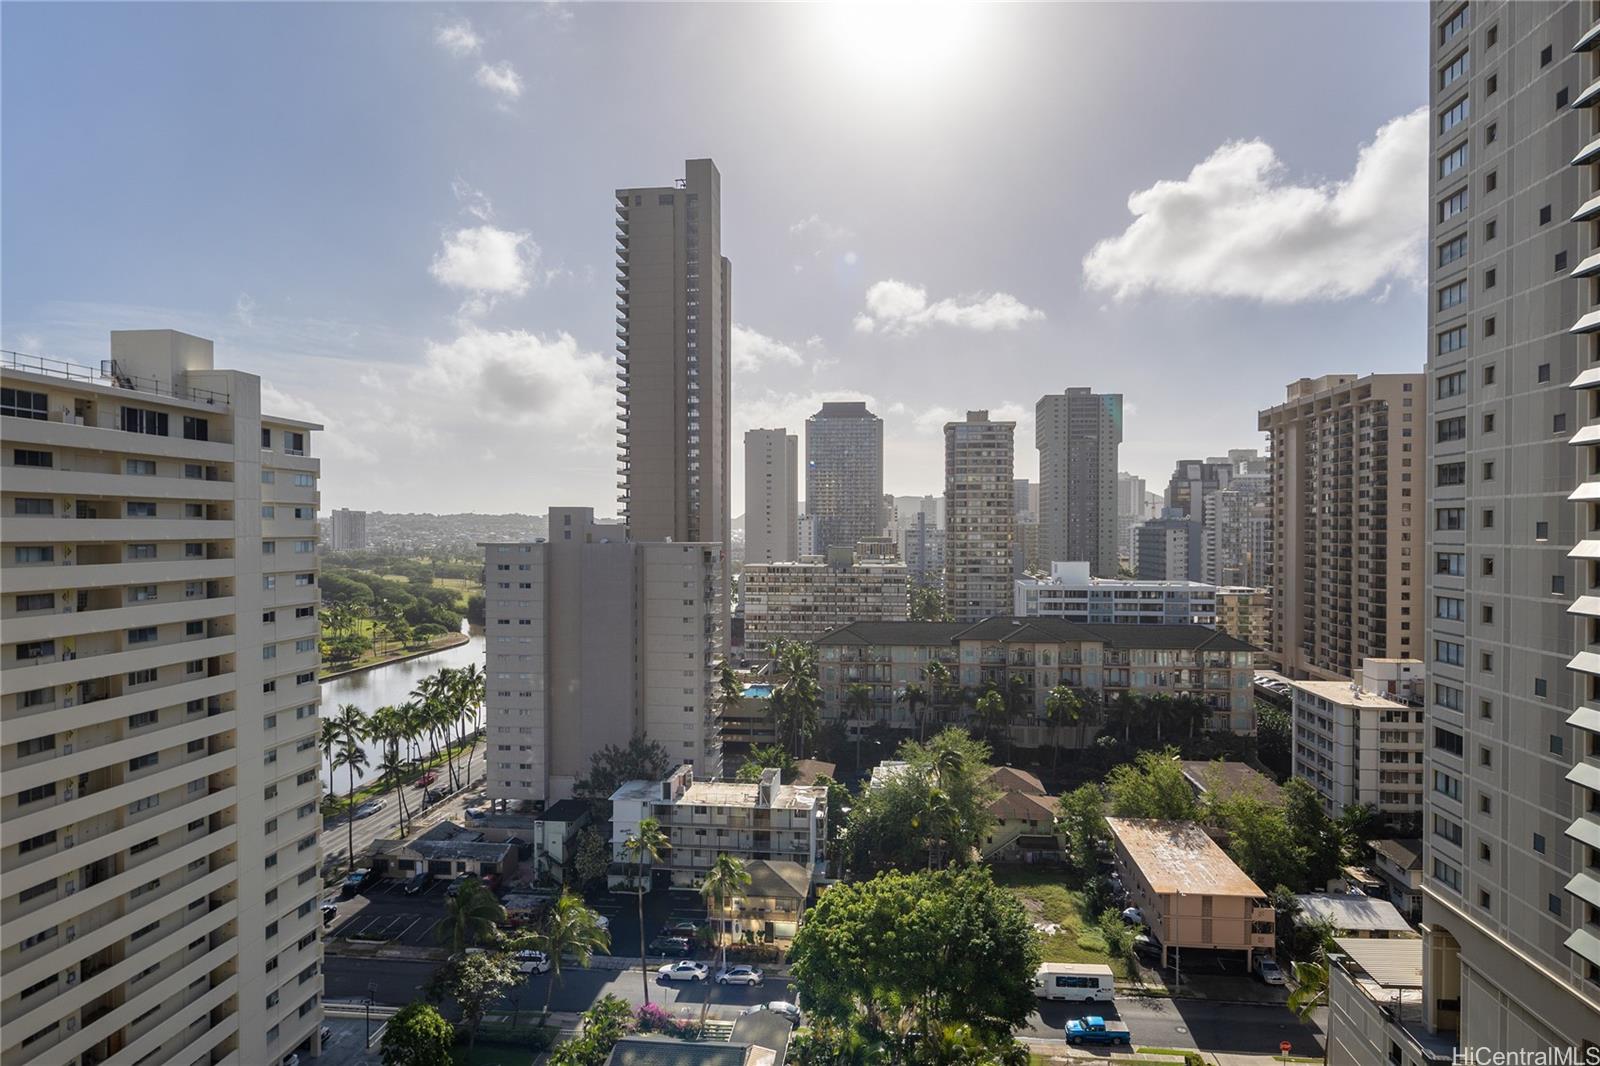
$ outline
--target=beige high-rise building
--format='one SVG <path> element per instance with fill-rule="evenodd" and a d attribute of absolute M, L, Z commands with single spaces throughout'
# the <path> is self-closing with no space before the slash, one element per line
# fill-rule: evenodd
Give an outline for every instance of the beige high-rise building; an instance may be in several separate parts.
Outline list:
<path fill-rule="evenodd" d="M 1270 436 L 1272 540 L 1272 658 L 1289 677 L 1329 680 L 1349 679 L 1365 657 L 1409 658 L 1419 651 L 1424 622 L 1420 565 L 1424 541 L 1421 519 L 1425 478 L 1422 444 L 1427 412 L 1422 374 L 1377 374 L 1361 377 L 1334 374 L 1290 383 L 1285 403 L 1259 413 L 1259 428 Z"/>
<path fill-rule="evenodd" d="M 1429 1029 L 1455 1033 L 1462 1048 L 1579 1048 L 1600 1043 L 1600 688 L 1595 685 L 1600 633 L 1594 619 L 1600 586 L 1595 440 L 1600 322 L 1596 221 L 1600 216 L 1598 89 L 1600 12 L 1590 3 L 1474 3 L 1431 5 L 1430 318 L 1426 429 L 1428 505 L 1417 522 L 1427 530 L 1426 639 L 1416 652 L 1428 660 L 1428 747 L 1423 869 L 1423 1016 Z"/>
<path fill-rule="evenodd" d="M 718 576 L 724 572 L 723 546 L 715 543 L 641 542 L 627 539 L 621 526 L 596 522 L 591 508 L 551 508 L 548 542 L 485 543 L 487 787 L 490 799 L 507 803 L 552 802 L 572 797 L 574 782 L 589 772 L 591 756 L 607 744 L 625 745 L 637 734 L 660 743 L 676 762 L 688 762 L 707 777 L 721 774 L 721 742 L 712 686 L 718 657 Z"/>
<path fill-rule="evenodd" d="M 953 620 L 962 621 L 1010 614 L 1013 599 L 1014 471 L 1014 422 L 991 421 L 987 410 L 968 411 L 965 421 L 945 424 L 946 494 L 945 595 Z"/>
<path fill-rule="evenodd" d="M 731 264 L 720 252 L 720 175 L 710 158 L 686 161 L 686 176 L 669 187 L 616 189 L 617 301 L 620 509 L 630 537 L 639 542 L 664 541 L 731 543 L 730 386 Z M 731 555 L 721 552 L 719 647 L 727 648 L 731 589 Z"/>
<path fill-rule="evenodd" d="M 744 519 L 745 551 L 745 564 L 790 561 L 798 558 L 797 530 L 799 513 L 798 437 L 781 429 L 748 429 L 744 439 L 745 506 Z"/>
<path fill-rule="evenodd" d="M 1114 577 L 1118 572 L 1118 450 L 1123 434 L 1122 394 L 1097 394 L 1087 387 L 1071 387 L 1062 394 L 1043 395 L 1036 405 L 1036 443 L 1040 458 L 1038 518 L 1040 527 L 1040 561 L 1046 565 L 1052 562 L 1088 561 L 1095 576 Z"/>
<path fill-rule="evenodd" d="M 331 515 L 330 541 L 329 550 L 336 552 L 365 550 L 369 545 L 366 512 L 341 508 L 333 511 Z"/>
<path fill-rule="evenodd" d="M 746 649 L 766 649 L 778 640 L 812 640 L 836 628 L 857 621 L 902 621 L 908 619 L 910 579 L 906 564 L 895 560 L 868 558 L 852 559 L 847 551 L 836 549 L 829 557 L 807 556 L 792 562 L 746 564 L 742 572 Z"/>
<path fill-rule="evenodd" d="M 97 367 L 8 355 L 3 363 L 0 608 L 0 1059 L 7 1063 L 270 1063 L 318 1052 L 322 992 L 317 514 L 319 463 L 309 447 L 317 425 L 262 414 L 257 376 L 214 367 L 212 342 L 169 330 L 112 332 L 109 359 Z"/>
<path fill-rule="evenodd" d="M 1267 589 L 1244 586 L 1229 586 L 1216 589 L 1216 627 L 1260 650 L 1266 647 L 1270 629 L 1270 594 Z M 1255 661 L 1263 666 L 1267 664 L 1267 653 L 1259 650 L 1255 654 Z"/>

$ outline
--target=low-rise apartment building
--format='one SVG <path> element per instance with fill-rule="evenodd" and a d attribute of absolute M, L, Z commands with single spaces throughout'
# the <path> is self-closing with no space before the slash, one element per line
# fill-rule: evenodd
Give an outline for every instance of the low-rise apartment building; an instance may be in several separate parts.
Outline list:
<path fill-rule="evenodd" d="M 215 366 L 212 341 L 168 330 L 113 331 L 109 359 L 93 366 L 7 354 L 0 368 L 0 656 L 0 1061 L 8 1063 L 270 1063 L 319 1050 L 322 992 L 317 508 L 320 465 L 310 446 L 317 425 L 262 413 L 260 378 Z"/>
<path fill-rule="evenodd" d="M 1049 578 L 1023 578 L 1015 582 L 1014 611 L 1017 616 L 1058 618 L 1081 623 L 1217 625 L 1217 587 L 1206 583 L 1183 580 L 1150 580 L 1091 577 L 1089 562 L 1051 562 Z"/>
<path fill-rule="evenodd" d="M 612 794 L 612 867 L 608 879 L 613 887 L 632 883 L 637 874 L 636 858 L 626 848 L 626 841 L 637 834 L 643 819 L 654 817 L 672 845 L 653 869 L 646 865 L 648 875 L 660 874 L 675 889 L 697 889 L 719 854 L 725 853 L 747 860 L 779 860 L 797 863 L 811 880 L 822 870 L 827 832 L 827 803 L 825 786 L 780 785 L 778 769 L 766 769 L 758 782 L 697 781 L 693 766 L 682 765 L 662 781 L 628 781 Z"/>
<path fill-rule="evenodd" d="M 1374 870 L 1384 885 L 1389 900 L 1395 904 L 1396 908 L 1412 922 L 1420 922 L 1422 913 L 1422 844 L 1420 838 L 1374 840 Z"/>
<path fill-rule="evenodd" d="M 549 541 L 485 544 L 486 759 L 488 795 L 497 804 L 553 802 L 571 797 L 575 781 L 588 771 L 592 754 L 608 744 L 623 746 L 638 734 L 660 743 L 673 759 L 691 763 L 710 777 L 721 772 L 721 747 L 713 684 L 719 655 L 721 544 L 629 541 L 621 525 L 596 522 L 591 508 L 559 507 L 549 511 Z"/>
<path fill-rule="evenodd" d="M 1325 810 L 1335 818 L 1349 806 L 1363 803 L 1374 807 L 1392 824 L 1401 828 L 1419 829 L 1424 792 L 1424 733 L 1422 709 L 1363 689 L 1349 681 L 1289 681 L 1293 697 L 1293 774 L 1311 784 L 1319 793 Z"/>
<path fill-rule="evenodd" d="M 765 649 L 780 640 L 812 640 L 835 628 L 858 620 L 879 621 L 906 620 L 909 616 L 909 576 L 905 563 L 878 558 L 853 559 L 849 550 L 826 557 L 811 555 L 797 561 L 746 564 L 741 573 L 742 602 L 745 619 L 745 647 L 753 651 Z"/>
<path fill-rule="evenodd" d="M 1331 1066 L 1445 1066 L 1456 1062 L 1456 1043 L 1452 1033 L 1431 1031 L 1424 1018 L 1422 969 L 1426 942 L 1418 938 L 1378 939 L 1338 938 L 1330 958 L 1328 983 L 1327 1063 Z"/>
<path fill-rule="evenodd" d="M 908 685 L 918 685 L 933 701 L 917 711 L 946 719 L 960 715 L 959 690 L 981 691 L 990 685 L 1008 688 L 1013 677 L 1021 680 L 1019 713 L 1012 726 L 1015 742 L 1034 746 L 1056 742 L 1055 732 L 1041 718 L 1049 690 L 1060 684 L 1088 692 L 1107 702 L 1120 695 L 1192 697 L 1211 707 L 1211 729 L 1246 734 L 1255 730 L 1250 646 L 1217 630 L 1195 625 L 1085 625 L 1057 619 L 997 617 L 977 622 L 857 622 L 831 632 L 817 641 L 823 717 L 844 718 L 848 691 L 856 683 L 868 686 L 876 720 L 904 729 L 916 724 L 904 694 Z M 1063 746 L 1080 747 L 1093 742 L 1093 728 L 1060 729 Z M 935 694 L 929 670 L 937 662 L 948 672 L 953 690 Z"/>
<path fill-rule="evenodd" d="M 1271 953 L 1275 943 L 1275 912 L 1267 895 L 1222 850 L 1197 822 L 1147 819 L 1106 818 L 1112 836 L 1116 862 L 1131 905 L 1139 909 L 1152 938 L 1160 944 L 1162 966 L 1169 964 L 1172 951 L 1186 948 L 1242 952 L 1247 970 L 1253 965 L 1257 952 Z"/>

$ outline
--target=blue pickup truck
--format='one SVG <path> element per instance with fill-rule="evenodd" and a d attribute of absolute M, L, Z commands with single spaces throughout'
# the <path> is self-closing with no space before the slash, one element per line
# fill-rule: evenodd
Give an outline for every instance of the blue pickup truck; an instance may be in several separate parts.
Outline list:
<path fill-rule="evenodd" d="M 1100 1016 L 1088 1016 L 1081 1019 L 1070 1019 L 1065 1028 L 1066 1041 L 1070 1044 L 1104 1044 L 1125 1046 L 1131 1044 L 1131 1034 L 1127 1025 L 1119 1021 L 1109 1021 Z"/>

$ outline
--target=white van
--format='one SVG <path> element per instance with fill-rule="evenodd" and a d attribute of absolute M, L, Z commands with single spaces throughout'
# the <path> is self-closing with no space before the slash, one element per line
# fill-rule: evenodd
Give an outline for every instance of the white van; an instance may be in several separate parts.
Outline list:
<path fill-rule="evenodd" d="M 1109 966 L 1092 964 L 1045 963 L 1037 971 L 1034 982 L 1035 995 L 1040 999 L 1089 1002 L 1108 1002 L 1113 1000 L 1115 992 L 1114 976 Z"/>

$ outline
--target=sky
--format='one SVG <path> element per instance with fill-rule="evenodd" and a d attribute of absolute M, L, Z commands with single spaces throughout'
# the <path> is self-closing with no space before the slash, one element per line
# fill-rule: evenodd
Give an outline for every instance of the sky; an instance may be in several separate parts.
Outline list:
<path fill-rule="evenodd" d="M 1017 477 L 1037 477 L 1032 411 L 1040 395 L 1079 385 L 1125 396 L 1121 466 L 1163 489 L 1175 461 L 1264 445 L 1255 417 L 1301 375 L 1417 371 L 1425 360 L 1426 4 L 735 5 L 731 4 L 5 4 L 0 18 L 0 345 L 95 365 L 115 328 L 175 328 L 216 340 L 218 364 L 260 374 L 268 411 L 322 422 L 323 506 L 392 511 L 542 512 L 554 504 L 616 509 L 614 188 L 672 184 L 687 158 L 713 157 L 722 175 L 723 253 L 733 261 L 733 514 L 742 513 L 742 431 L 782 425 L 796 434 L 825 399 L 864 399 L 885 421 L 885 490 L 900 495 L 943 491 L 942 423 L 974 407 L 1017 421 Z"/>

